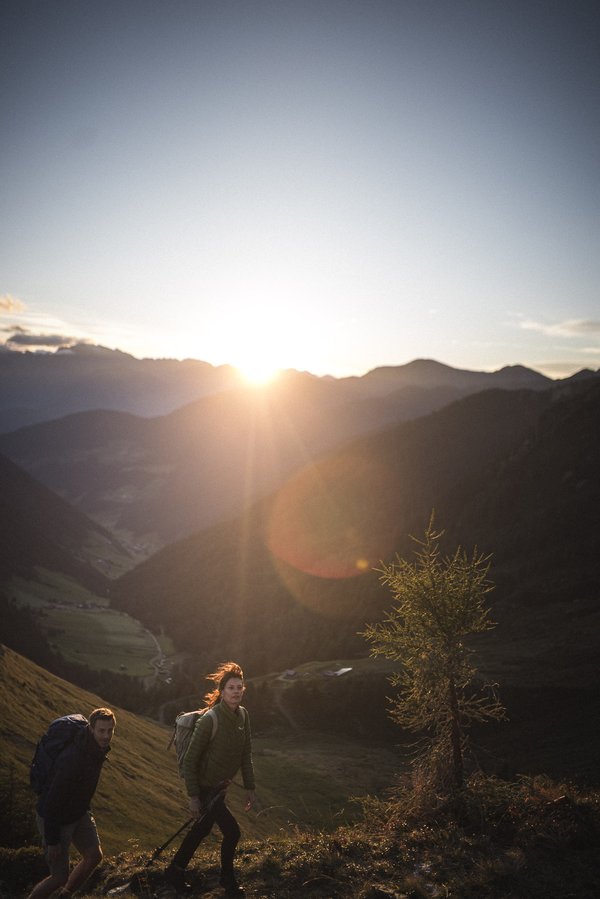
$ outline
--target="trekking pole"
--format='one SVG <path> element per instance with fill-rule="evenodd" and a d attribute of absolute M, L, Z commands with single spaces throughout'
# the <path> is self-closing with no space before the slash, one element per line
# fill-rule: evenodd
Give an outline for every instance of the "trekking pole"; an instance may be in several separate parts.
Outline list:
<path fill-rule="evenodd" d="M 197 823 L 203 820 L 218 800 L 226 791 L 229 781 L 224 781 L 217 786 L 214 794 L 202 809 L 202 813 Z M 187 820 L 165 843 L 155 849 L 150 859 L 147 861 L 145 866 L 148 867 L 176 837 L 196 820 L 192 817 Z"/>
<path fill-rule="evenodd" d="M 131 890 L 145 899 L 151 899 L 152 894 L 145 869 L 149 867 L 166 847 L 184 830 L 197 819 L 191 817 L 164 843 L 155 849 L 152 855 L 144 865 L 143 869 L 135 874 L 128 882 L 108 891 L 108 895 L 113 896 L 119 895 L 127 890 Z M 222 781 L 215 789 L 213 794 L 204 806 L 200 817 L 196 822 L 201 823 L 216 803 L 225 793 L 231 781 Z"/>
<path fill-rule="evenodd" d="M 160 846 L 156 848 L 151 856 L 145 863 L 142 870 L 134 874 L 128 882 L 119 886 L 109 890 L 107 895 L 112 896 L 116 896 L 130 890 L 144 899 L 150 899 L 153 895 L 148 880 L 148 876 L 144 869 L 149 867 L 166 847 L 184 830 L 191 824 L 194 819 L 190 818 L 164 843 Z"/>
<path fill-rule="evenodd" d="M 175 838 L 192 823 L 194 819 L 190 818 L 174 833 L 169 837 L 167 841 L 160 846 L 155 849 L 150 859 L 146 863 L 146 867 L 150 865 Z"/>

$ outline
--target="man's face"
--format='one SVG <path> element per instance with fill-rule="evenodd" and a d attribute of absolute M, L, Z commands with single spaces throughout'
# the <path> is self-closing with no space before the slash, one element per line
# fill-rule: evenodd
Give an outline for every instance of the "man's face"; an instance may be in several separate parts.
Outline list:
<path fill-rule="evenodd" d="M 240 704 L 244 693 L 244 685 L 242 679 L 238 678 L 230 678 L 227 681 L 221 692 L 223 702 L 230 708 L 235 711 Z"/>
<path fill-rule="evenodd" d="M 103 719 L 101 718 L 96 720 L 91 730 L 94 738 L 98 744 L 102 749 L 106 749 L 109 747 L 114 731 L 114 721 L 111 719 Z"/>

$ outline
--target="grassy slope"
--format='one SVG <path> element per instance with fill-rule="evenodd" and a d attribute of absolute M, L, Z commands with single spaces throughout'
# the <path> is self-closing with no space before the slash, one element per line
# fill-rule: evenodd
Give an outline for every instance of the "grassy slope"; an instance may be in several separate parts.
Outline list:
<path fill-rule="evenodd" d="M 168 737 L 164 728 L 122 710 L 115 709 L 118 723 L 109 762 L 105 767 L 93 805 L 107 852 L 113 852 L 123 847 L 132 836 L 143 846 L 149 846 L 159 841 L 182 819 L 181 791 L 173 765 L 165 764 L 165 747 Z M 57 716 L 78 711 L 88 714 L 95 707 L 106 705 L 104 700 L 52 675 L 7 648 L 0 659 L 0 715 L 4 753 L 12 760 L 17 781 L 27 781 L 28 767 L 37 740 L 49 722 Z"/>

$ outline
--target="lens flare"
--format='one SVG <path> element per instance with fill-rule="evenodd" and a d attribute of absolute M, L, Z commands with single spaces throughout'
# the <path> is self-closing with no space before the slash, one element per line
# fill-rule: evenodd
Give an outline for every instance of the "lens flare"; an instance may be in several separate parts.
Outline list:
<path fill-rule="evenodd" d="M 346 454 L 303 469 L 280 490 L 273 505 L 267 532 L 267 545 L 274 556 L 299 571 L 322 578 L 337 579 L 356 577 L 370 570 L 389 554 L 393 543 L 386 492 L 389 481 L 386 472 L 358 454 Z"/>

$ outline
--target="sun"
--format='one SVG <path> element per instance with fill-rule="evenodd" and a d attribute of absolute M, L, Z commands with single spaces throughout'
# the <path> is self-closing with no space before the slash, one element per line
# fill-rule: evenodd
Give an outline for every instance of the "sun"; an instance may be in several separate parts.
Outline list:
<path fill-rule="evenodd" d="M 256 358 L 235 366 L 245 381 L 258 386 L 266 384 L 275 379 L 281 368 L 271 363 L 266 359 Z"/>
<path fill-rule="evenodd" d="M 218 348 L 220 358 L 229 365 L 235 367 L 244 381 L 253 385 L 264 385 L 276 379 L 281 372 L 291 369 L 307 370 L 310 364 L 311 352 L 316 341 L 314 324 L 296 304 L 284 302 L 265 288 L 261 296 L 259 291 L 246 286 L 242 301 L 228 304 L 226 318 L 220 320 L 215 332 L 216 339 L 213 344 L 213 356 Z"/>
<path fill-rule="evenodd" d="M 231 364 L 237 369 L 244 381 L 252 385 L 264 385 L 272 381 L 285 366 L 282 364 L 289 349 L 288 345 L 283 345 L 278 331 L 259 318 L 246 319 L 245 326 L 239 328 L 234 341 L 230 337 Z"/>

